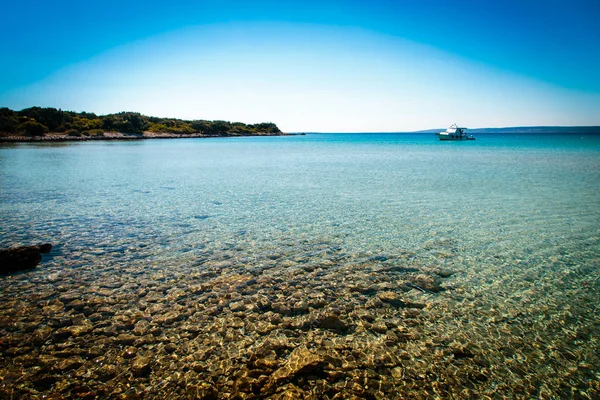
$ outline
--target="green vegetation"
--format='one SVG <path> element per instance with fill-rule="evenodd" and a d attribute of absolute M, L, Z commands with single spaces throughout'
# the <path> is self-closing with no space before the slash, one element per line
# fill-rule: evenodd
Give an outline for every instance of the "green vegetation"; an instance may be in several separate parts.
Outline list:
<path fill-rule="evenodd" d="M 20 111 L 14 111 L 8 108 L 0 108 L 0 133 L 7 134 L 35 136 L 42 136 L 50 132 L 63 134 L 69 136 L 101 136 L 106 132 L 116 132 L 134 134 L 140 134 L 144 132 L 187 134 L 200 134 L 210 136 L 229 136 L 271 134 L 282 133 L 274 123 L 245 124 L 240 122 L 197 120 L 184 120 L 169 118 L 150 117 L 134 112 L 124 112 L 99 116 L 93 113 L 83 112 L 79 113 L 52 108 L 31 107 Z"/>

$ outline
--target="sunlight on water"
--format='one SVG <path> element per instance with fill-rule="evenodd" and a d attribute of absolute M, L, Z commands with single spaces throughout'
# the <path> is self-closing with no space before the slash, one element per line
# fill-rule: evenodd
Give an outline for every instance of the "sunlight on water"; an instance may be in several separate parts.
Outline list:
<path fill-rule="evenodd" d="M 131 393 L 153 396 L 245 393 L 313 395 L 332 398 L 334 392 L 362 397 L 449 396 L 578 396 L 591 399 L 600 392 L 599 334 L 600 188 L 600 136 L 481 135 L 475 142 L 443 143 L 425 134 L 334 134 L 286 137 L 3 145 L 0 149 L 0 246 L 7 247 L 49 241 L 55 248 L 34 271 L 0 277 L 3 366 L 0 370 L 4 385 L 0 392 L 73 394 L 73 386 L 87 384 L 99 397 Z M 64 348 L 75 349 L 79 364 L 49 368 L 50 363 L 64 363 Z M 124 371 L 137 378 L 132 390 L 119 374 Z M 196 384 L 160 386 L 167 378 Z M 315 357 L 314 366 L 296 360 Z M 72 378 L 59 377 L 68 370 Z"/>

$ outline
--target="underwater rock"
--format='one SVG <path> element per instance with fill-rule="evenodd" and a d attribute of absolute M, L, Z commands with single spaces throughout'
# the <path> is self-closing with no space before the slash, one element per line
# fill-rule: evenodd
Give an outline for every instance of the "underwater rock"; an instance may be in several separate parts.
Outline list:
<path fill-rule="evenodd" d="M 105 382 L 110 380 L 116 376 L 119 372 L 119 370 L 117 366 L 109 364 L 101 364 L 99 368 L 97 369 L 96 374 L 98 378 L 101 382 Z"/>
<path fill-rule="evenodd" d="M 132 346 L 127 346 L 122 353 L 122 357 L 126 359 L 130 359 L 134 358 L 137 354 L 137 348 Z"/>
<path fill-rule="evenodd" d="M 5 304 L 0 313 L 0 352 L 2 356 L 0 398 L 138 398 L 151 397 L 222 399 L 294 398 L 369 399 L 493 397 L 498 389 L 489 382 L 504 384 L 503 375 L 534 371 L 541 349 L 533 338 L 528 352 L 521 327 L 532 327 L 526 310 L 516 306 L 526 298 L 521 289 L 506 305 L 478 303 L 485 294 L 479 287 L 471 293 L 467 284 L 460 297 L 433 295 L 434 290 L 451 290 L 444 279 L 450 275 L 428 253 L 421 259 L 400 263 L 397 256 L 363 261 L 372 255 L 337 260 L 339 254 L 321 252 L 319 245 L 297 250 L 304 244 L 294 241 L 289 249 L 269 250 L 263 258 L 240 254 L 228 249 L 208 255 L 201 266 L 184 266 L 182 270 L 140 260 L 134 262 L 89 264 L 82 252 L 76 268 L 60 268 L 60 272 L 5 277 L 1 291 Z M 594 357 L 582 364 L 572 348 L 568 356 L 560 356 L 560 345 L 570 346 L 557 340 L 556 354 L 571 371 L 593 378 Z M 524 399 L 536 389 L 541 375 L 514 387 Z M 495 334 L 491 351 L 485 348 L 487 332 Z M 590 335 L 579 327 L 571 333 L 587 339 Z M 487 314 L 496 321 L 491 326 L 478 319 Z M 463 284 L 462 271 L 451 283 Z M 499 369 L 489 365 L 506 357 Z M 562 333 L 562 318 L 556 327 Z"/>
<path fill-rule="evenodd" d="M 34 344 L 39 345 L 43 344 L 46 341 L 51 337 L 53 331 L 54 330 L 50 327 L 45 326 L 38 329 L 33 332 L 31 339 Z"/>
<path fill-rule="evenodd" d="M 56 363 L 52 367 L 52 371 L 63 373 L 71 370 L 76 369 L 83 365 L 83 360 L 79 357 L 74 357 L 72 358 L 66 358 Z"/>
<path fill-rule="evenodd" d="M 52 245 L 47 243 L 42 245 L 17 247 L 5 249 L 0 250 L 0 274 L 7 274 L 7 273 L 35 268 L 41 260 L 41 253 L 47 253 L 51 250 Z"/>
<path fill-rule="evenodd" d="M 151 358 L 142 356 L 138 356 L 134 359 L 131 370 L 134 376 L 139 377 L 145 376 L 150 372 L 151 368 Z"/>
<path fill-rule="evenodd" d="M 84 321 L 80 324 L 76 325 L 74 325 L 68 328 L 72 336 L 77 337 L 81 336 L 90 332 L 93 330 L 93 326 L 90 322 L 86 321 Z"/>
<path fill-rule="evenodd" d="M 59 377 L 50 375 L 42 374 L 38 374 L 33 377 L 31 381 L 32 385 L 39 390 L 46 390 L 50 388 L 51 386 L 55 384 Z"/>
<path fill-rule="evenodd" d="M 437 293 L 444 290 L 444 288 L 440 286 L 442 282 L 440 276 L 434 276 L 423 274 L 419 274 L 413 278 L 412 282 L 409 282 L 406 284 L 413 288 L 421 291 L 427 293 Z"/>
<path fill-rule="evenodd" d="M 212 384 L 205 382 L 201 382 L 197 383 L 189 384 L 186 388 L 188 398 L 207 400 L 216 400 L 218 397 L 218 391 Z"/>
<path fill-rule="evenodd" d="M 138 339 L 135 335 L 123 333 L 121 334 L 120 334 L 114 339 L 115 343 L 123 345 L 131 345 Z"/>
<path fill-rule="evenodd" d="M 332 314 L 328 314 L 321 317 L 316 320 L 317 324 L 320 328 L 342 333 L 347 332 L 348 328 L 347 324 L 340 319 L 337 315 Z"/>
<path fill-rule="evenodd" d="M 389 291 L 384 291 L 386 292 L 381 292 L 377 295 L 382 302 L 387 303 L 394 307 L 399 308 L 403 307 L 406 305 L 405 304 L 397 293 Z"/>
<path fill-rule="evenodd" d="M 170 354 L 176 351 L 177 350 L 177 346 L 176 345 L 172 343 L 169 343 L 165 345 L 164 349 L 166 353 Z"/>
<path fill-rule="evenodd" d="M 157 324 L 162 325 L 168 325 L 172 324 L 177 321 L 181 320 L 183 317 L 180 313 L 172 311 L 171 311 L 164 314 L 153 317 L 152 321 Z"/>
<path fill-rule="evenodd" d="M 323 368 L 326 364 L 324 358 L 310 351 L 305 347 L 299 347 L 291 352 L 285 365 L 274 372 L 270 378 L 270 386 L 277 386 L 298 376 L 303 375 L 307 375 Z"/>

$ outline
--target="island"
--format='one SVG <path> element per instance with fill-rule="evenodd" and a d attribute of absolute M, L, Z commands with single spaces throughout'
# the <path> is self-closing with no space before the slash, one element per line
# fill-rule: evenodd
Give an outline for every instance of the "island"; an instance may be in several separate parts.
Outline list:
<path fill-rule="evenodd" d="M 0 142 L 58 141 L 97 140 L 125 140 L 175 138 L 210 137 L 253 136 L 274 136 L 285 135 L 274 123 L 268 122 L 249 124 L 219 120 L 185 120 L 174 118 L 151 117 L 135 112 L 122 112 L 113 114 L 99 115 L 89 112 L 64 111 L 60 109 L 48 107 L 32 107 L 16 111 L 5 107 L 0 109 Z"/>

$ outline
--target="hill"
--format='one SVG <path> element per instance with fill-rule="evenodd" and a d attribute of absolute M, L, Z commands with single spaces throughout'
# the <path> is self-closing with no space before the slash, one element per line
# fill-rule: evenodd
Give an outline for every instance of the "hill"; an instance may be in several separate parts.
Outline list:
<path fill-rule="evenodd" d="M 53 108 L 32 107 L 18 111 L 14 111 L 8 108 L 0 108 L 0 136 L 35 137 L 41 137 L 52 134 L 74 138 L 81 137 L 103 137 L 108 133 L 135 134 L 159 134 L 207 136 L 241 136 L 281 134 L 280 130 L 274 123 L 268 122 L 253 124 L 215 120 L 184 120 L 173 118 L 151 117 L 135 112 L 122 112 L 114 114 L 102 115 L 86 112 L 65 111 Z"/>

